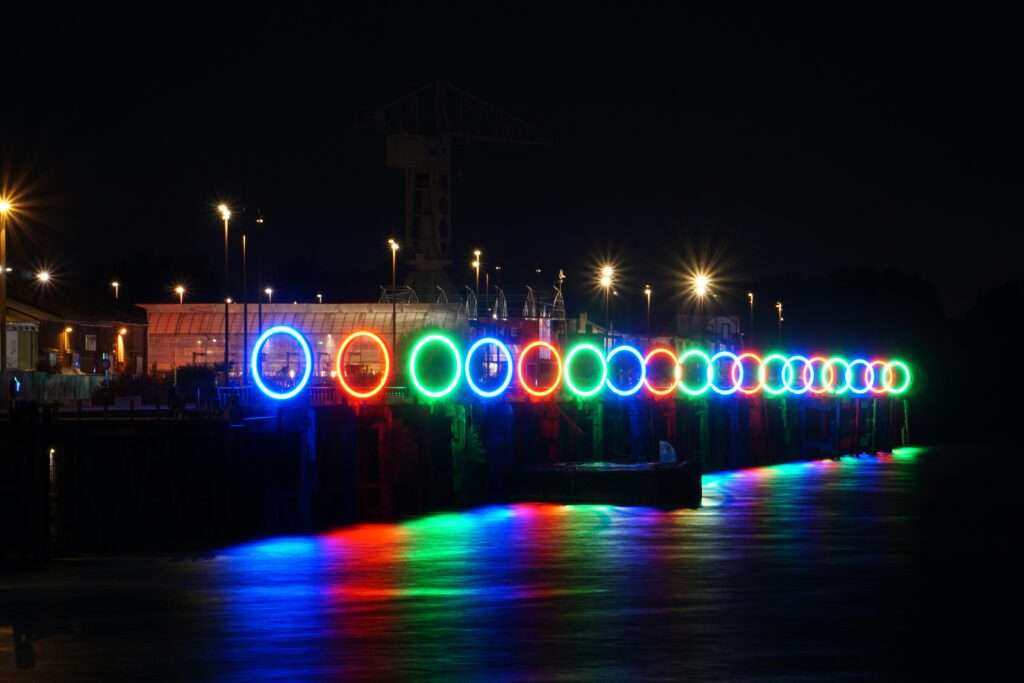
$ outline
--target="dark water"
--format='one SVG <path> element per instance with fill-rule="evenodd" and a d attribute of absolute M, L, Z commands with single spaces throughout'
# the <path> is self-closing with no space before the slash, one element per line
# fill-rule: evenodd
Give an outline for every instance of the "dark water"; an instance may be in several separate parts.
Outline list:
<path fill-rule="evenodd" d="M 164 677 L 191 680 L 307 680 L 333 677 L 570 680 L 869 680 L 958 678 L 962 672 L 978 674 L 1015 640 L 1016 626 L 1009 629 L 1006 644 L 986 632 L 1001 609 L 1019 621 L 1019 598 L 1002 588 L 1020 567 L 986 565 L 1020 537 L 1015 522 L 991 529 L 972 500 L 986 496 L 971 485 L 961 498 L 963 453 L 905 449 L 892 456 L 785 465 L 705 477 L 705 506 L 699 511 L 660 512 L 653 509 L 523 504 L 432 516 L 400 524 L 364 525 L 317 536 L 277 538 L 223 549 L 207 557 L 168 559 L 111 558 L 56 561 L 39 572 L 0 577 L 0 678 L 30 679 Z M 32 638 L 33 669 L 15 669 L 11 622 Z M 1014 501 L 1000 518 L 1020 512 Z"/>

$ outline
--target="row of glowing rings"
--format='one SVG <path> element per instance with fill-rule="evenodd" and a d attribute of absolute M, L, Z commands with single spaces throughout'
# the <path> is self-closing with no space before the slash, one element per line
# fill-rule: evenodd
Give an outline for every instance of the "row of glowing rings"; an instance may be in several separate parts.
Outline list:
<path fill-rule="evenodd" d="M 632 396 L 644 388 L 656 397 L 669 396 L 678 390 L 689 396 L 699 396 L 711 391 L 720 395 L 767 393 L 774 396 L 785 394 L 842 395 L 848 392 L 858 395 L 904 394 L 913 381 L 910 368 L 900 360 L 848 360 L 839 356 L 832 357 L 771 354 L 763 358 L 751 352 L 736 354 L 724 350 L 710 356 L 702 350 L 691 349 L 678 356 L 670 348 L 656 347 L 644 355 L 632 345 L 619 345 L 605 355 L 596 344 L 585 342 L 573 346 L 563 360 L 557 348 L 548 342 L 539 339 L 526 345 L 515 360 L 509 347 L 499 339 L 487 337 L 476 340 L 470 347 L 463 362 L 460 351 L 450 338 L 441 334 L 429 334 L 419 339 L 410 351 L 409 376 L 416 390 L 427 398 L 438 399 L 449 395 L 458 385 L 464 372 L 469 389 L 482 398 L 493 398 L 505 392 L 511 384 L 514 366 L 519 386 L 529 395 L 540 399 L 555 392 L 563 379 L 571 393 L 583 398 L 592 397 L 606 387 L 618 396 Z M 289 326 L 275 326 L 265 331 L 255 343 L 251 357 L 252 377 L 263 393 L 274 399 L 287 399 L 299 394 L 309 381 L 312 363 L 309 345 L 299 332 Z M 383 340 L 371 331 L 359 331 L 347 336 L 339 347 L 336 358 L 336 375 L 343 390 L 356 399 L 367 399 L 379 394 L 387 384 L 391 370 L 390 352 Z M 302 378 L 288 391 L 279 391 L 267 386 L 262 377 L 259 360 L 265 342 L 278 333 L 295 339 L 303 352 L 305 366 Z M 343 361 L 352 342 L 363 339 L 379 347 L 384 366 L 375 385 L 363 389 L 352 385 Z M 421 378 L 418 362 L 422 352 L 431 345 L 441 345 L 452 357 L 454 370 L 449 382 L 429 387 Z M 497 386 L 490 389 L 482 387 L 473 379 L 472 360 L 485 345 L 492 345 L 504 359 L 505 371 Z M 545 387 L 531 386 L 523 367 L 530 355 L 546 349 L 555 365 L 554 379 Z M 636 382 L 626 387 L 618 386 L 609 375 L 608 367 L 620 353 L 635 360 L 638 370 Z M 674 367 L 671 384 L 657 387 L 646 375 L 650 361 L 662 356 Z M 586 384 L 580 383 L 572 371 L 576 359 L 588 353 L 597 360 L 598 376 Z M 695 386 L 684 377 L 686 365 L 695 361 L 704 364 L 703 379 Z M 723 361 L 730 362 L 727 386 L 718 383 L 715 370 Z M 745 363 L 756 364 L 755 383 L 745 382 Z M 775 383 L 768 378 L 773 366 L 780 368 Z"/>

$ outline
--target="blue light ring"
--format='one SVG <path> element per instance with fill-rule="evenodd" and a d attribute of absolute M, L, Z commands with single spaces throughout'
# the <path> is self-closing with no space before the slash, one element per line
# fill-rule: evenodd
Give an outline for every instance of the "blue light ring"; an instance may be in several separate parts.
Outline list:
<path fill-rule="evenodd" d="M 713 367 L 719 358 L 730 357 L 733 361 L 733 365 L 729 372 L 730 379 L 733 383 L 732 389 L 720 389 L 714 381 L 714 370 L 711 371 L 712 381 L 710 387 L 718 394 L 724 396 L 735 394 L 738 390 L 743 380 L 743 369 L 737 355 L 728 351 L 719 351 L 710 358 Z M 738 379 L 735 377 L 736 373 L 736 368 L 738 368 Z"/>
<path fill-rule="evenodd" d="M 634 395 L 643 387 L 646 376 L 646 365 L 644 361 L 644 357 L 638 349 L 630 345 L 620 345 L 611 350 L 605 360 L 606 368 L 610 367 L 613 357 L 620 352 L 625 352 L 631 354 L 637 359 L 640 369 L 640 375 L 638 381 L 634 386 L 627 390 L 620 389 L 612 382 L 611 373 L 607 372 L 606 385 L 616 395 L 625 397 Z"/>
<path fill-rule="evenodd" d="M 503 393 L 510 385 L 513 375 L 514 360 L 510 349 L 501 341 L 493 337 L 485 337 L 476 341 L 467 352 L 465 362 L 465 377 L 472 391 L 482 398 L 493 398 Z M 474 354 L 484 344 L 492 344 L 497 347 L 507 360 L 505 377 L 499 388 L 489 391 L 483 390 L 472 380 L 471 361 Z"/>
<path fill-rule="evenodd" d="M 864 395 L 870 391 L 874 383 L 874 371 L 870 363 L 864 359 L 857 358 L 848 363 L 850 376 L 849 390 L 858 395 Z M 853 380 L 855 374 L 854 367 L 860 365 L 864 366 L 866 370 L 864 374 L 865 381 L 863 388 L 858 389 L 854 384 Z"/>
<path fill-rule="evenodd" d="M 264 395 L 276 400 L 284 400 L 291 399 L 303 390 L 310 379 L 312 368 L 312 355 L 308 342 L 299 332 L 290 326 L 282 325 L 277 325 L 267 329 L 258 338 L 253 347 L 250 359 L 250 367 L 253 380 Z M 302 350 L 305 362 L 302 379 L 290 390 L 286 392 L 277 392 L 267 386 L 262 379 L 259 360 L 261 351 L 269 338 L 282 333 L 296 340 Z"/>

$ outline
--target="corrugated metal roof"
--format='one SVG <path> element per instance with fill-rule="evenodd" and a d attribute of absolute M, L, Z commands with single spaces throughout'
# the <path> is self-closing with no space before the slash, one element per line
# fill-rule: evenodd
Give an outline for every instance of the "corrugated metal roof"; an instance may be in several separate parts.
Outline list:
<path fill-rule="evenodd" d="M 392 323 L 392 304 L 365 303 L 360 304 L 263 304 L 263 329 L 276 325 L 290 325 L 307 335 L 346 334 L 359 330 L 368 330 L 390 334 Z M 209 335 L 224 334 L 224 304 L 140 304 L 147 312 L 150 335 Z M 462 331 L 469 328 L 463 307 L 458 304 L 395 304 L 397 331 L 400 335 L 426 328 L 439 328 Z M 243 306 L 233 303 L 230 307 L 230 330 L 232 334 L 241 334 L 243 327 Z M 251 335 L 258 327 L 258 305 L 249 304 L 248 326 Z"/>

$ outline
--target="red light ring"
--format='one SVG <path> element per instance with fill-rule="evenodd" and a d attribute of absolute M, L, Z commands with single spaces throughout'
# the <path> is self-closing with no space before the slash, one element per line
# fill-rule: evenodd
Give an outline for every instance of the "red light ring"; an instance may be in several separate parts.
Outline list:
<path fill-rule="evenodd" d="M 763 386 L 763 361 L 758 355 L 751 352 L 745 352 L 738 355 L 730 371 L 730 378 L 741 393 L 745 395 L 752 395 L 762 390 Z M 742 386 L 743 371 L 739 370 L 739 381 L 736 380 L 737 369 L 742 367 L 743 358 L 754 358 L 757 362 L 757 370 L 754 375 L 758 380 L 757 384 L 748 390 Z"/>
<path fill-rule="evenodd" d="M 521 388 L 533 397 L 540 398 L 546 397 L 555 391 L 561 382 L 562 374 L 562 360 L 557 348 L 548 342 L 541 340 L 537 340 L 532 342 L 522 349 L 517 360 L 516 367 L 516 372 L 518 381 Z M 545 348 L 549 349 L 557 365 L 556 377 L 553 383 L 548 387 L 542 390 L 536 390 L 528 386 L 526 379 L 523 373 L 523 363 L 529 352 L 535 348 Z"/>
<path fill-rule="evenodd" d="M 354 398 L 364 399 L 373 397 L 384 389 L 390 374 L 390 354 L 385 342 L 377 335 L 368 331 L 357 331 L 346 337 L 339 348 L 336 357 L 336 373 L 339 383 L 344 391 Z M 350 386 L 345 380 L 343 368 L 343 359 L 350 344 L 358 338 L 367 338 L 376 343 L 381 350 L 384 358 L 384 371 L 378 385 L 367 391 L 360 391 Z"/>
<path fill-rule="evenodd" d="M 656 396 L 661 397 L 667 396 L 675 392 L 679 383 L 680 375 L 679 361 L 677 355 L 670 349 L 663 347 L 657 347 L 648 352 L 644 359 L 645 375 L 644 384 L 649 392 Z M 655 388 L 649 381 L 650 373 L 647 369 L 650 359 L 658 355 L 666 355 L 672 360 L 673 372 L 673 382 L 668 388 L 664 389 Z"/>

